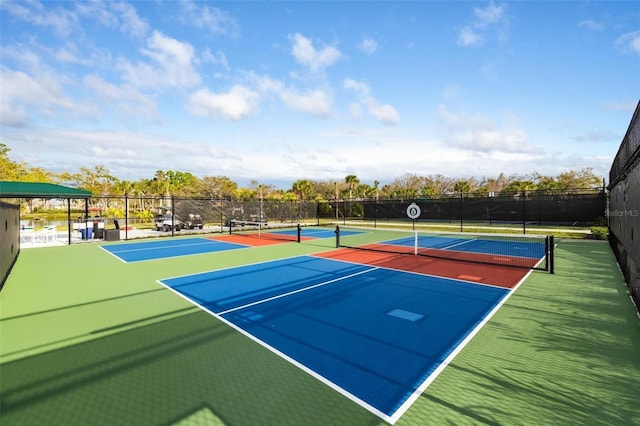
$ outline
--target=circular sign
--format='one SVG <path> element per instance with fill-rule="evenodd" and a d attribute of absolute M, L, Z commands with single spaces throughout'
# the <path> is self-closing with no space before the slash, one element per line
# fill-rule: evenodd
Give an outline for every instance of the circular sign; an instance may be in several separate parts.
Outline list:
<path fill-rule="evenodd" d="M 406 211 L 407 215 L 410 219 L 417 219 L 421 214 L 421 210 L 419 206 L 414 202 L 415 203 L 412 203 L 408 206 Z"/>

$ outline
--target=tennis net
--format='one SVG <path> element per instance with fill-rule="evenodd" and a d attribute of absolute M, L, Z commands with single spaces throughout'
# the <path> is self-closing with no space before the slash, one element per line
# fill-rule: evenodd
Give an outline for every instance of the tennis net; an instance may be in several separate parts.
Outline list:
<path fill-rule="evenodd" d="M 281 240 L 295 242 L 300 242 L 301 229 L 300 225 L 270 226 L 265 222 L 259 222 L 236 220 L 231 220 L 227 222 L 229 234 L 236 234 L 251 237 L 266 239 Z"/>
<path fill-rule="evenodd" d="M 553 274 L 553 237 L 541 235 L 491 234 L 460 232 L 445 232 L 341 226 L 336 227 L 336 247 L 345 247 L 355 249 L 422 256 L 460 261 L 547 271 Z"/>

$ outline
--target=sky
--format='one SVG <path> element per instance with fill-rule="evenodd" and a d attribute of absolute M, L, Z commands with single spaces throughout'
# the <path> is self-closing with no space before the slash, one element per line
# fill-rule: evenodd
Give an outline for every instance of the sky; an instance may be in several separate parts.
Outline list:
<path fill-rule="evenodd" d="M 630 1 L 527 1 L 518 2 L 372 1 L 261 1 L 203 2 L 190 0 L 57 2 L 0 0 L 0 142 L 10 147 L 9 159 L 57 173 L 104 166 L 120 180 L 151 179 L 157 170 L 190 172 L 198 177 L 225 176 L 245 186 L 250 181 L 287 188 L 298 179 L 341 181 L 348 175 L 356 175 L 362 183 L 388 183 L 407 174 L 481 178 L 538 173 L 553 177 L 565 171 L 592 168 L 597 175 L 608 178 L 608 172 L 640 98 L 640 2 Z"/>

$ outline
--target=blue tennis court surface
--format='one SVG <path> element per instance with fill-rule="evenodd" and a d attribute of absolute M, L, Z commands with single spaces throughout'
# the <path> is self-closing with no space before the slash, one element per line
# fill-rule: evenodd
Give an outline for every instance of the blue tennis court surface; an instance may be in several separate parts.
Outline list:
<path fill-rule="evenodd" d="M 514 256 L 536 259 L 540 259 L 545 255 L 546 249 L 543 238 L 536 242 L 514 241 L 505 241 L 486 239 L 468 239 L 438 236 L 418 236 L 418 247 L 457 251 L 472 253 L 493 254 L 508 254 Z M 414 246 L 415 242 L 414 237 L 407 237 L 384 242 L 384 244 L 407 246 Z"/>
<path fill-rule="evenodd" d="M 161 283 L 287 359 L 384 419 L 393 422 L 405 411 L 437 374 L 461 344 L 510 293 L 507 289 L 309 256 L 299 257 L 167 279 Z"/>
<path fill-rule="evenodd" d="M 165 239 L 153 241 L 107 245 L 100 246 L 105 250 L 126 262 L 132 262 L 180 256 L 207 253 L 219 251 L 236 249 L 247 247 L 243 245 L 236 244 L 204 238 L 188 238 L 184 239 Z"/>
<path fill-rule="evenodd" d="M 310 227 L 302 227 L 301 230 L 301 237 L 306 238 L 335 238 L 335 230 L 331 229 Z M 265 232 L 273 234 L 288 235 L 294 236 L 297 235 L 297 229 L 289 229 L 279 230 L 269 229 L 264 231 Z M 341 235 L 346 236 L 359 234 L 362 232 L 354 231 L 349 231 L 345 230 L 341 231 Z"/>

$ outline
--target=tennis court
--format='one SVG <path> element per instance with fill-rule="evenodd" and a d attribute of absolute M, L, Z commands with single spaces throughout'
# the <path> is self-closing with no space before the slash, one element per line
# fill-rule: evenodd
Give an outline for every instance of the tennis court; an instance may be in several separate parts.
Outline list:
<path fill-rule="evenodd" d="M 307 241 L 315 239 L 335 238 L 335 231 L 324 228 L 301 228 L 303 229 L 259 230 L 252 229 L 229 234 L 194 238 L 164 239 L 151 241 L 135 242 L 102 245 L 101 248 L 124 262 L 135 262 L 153 260 L 231 250 L 267 245 L 279 244 L 297 241 L 297 236 L 299 232 L 302 240 Z M 358 231 L 348 231 L 345 235 L 356 235 Z"/>
<path fill-rule="evenodd" d="M 475 263 L 527 269 L 538 269 L 553 272 L 553 237 L 541 235 L 487 234 L 478 233 L 442 232 L 411 230 L 338 226 L 336 246 L 356 249 L 363 251 L 418 255 L 433 258 L 462 261 L 466 263 Z"/>
<path fill-rule="evenodd" d="M 135 262 L 162 259 L 164 258 L 184 256 L 228 250 L 235 250 L 245 248 L 246 245 L 221 241 L 205 238 L 184 238 L 180 239 L 166 239 L 143 242 L 136 242 L 106 245 L 102 245 L 101 248 L 124 262 Z"/>

